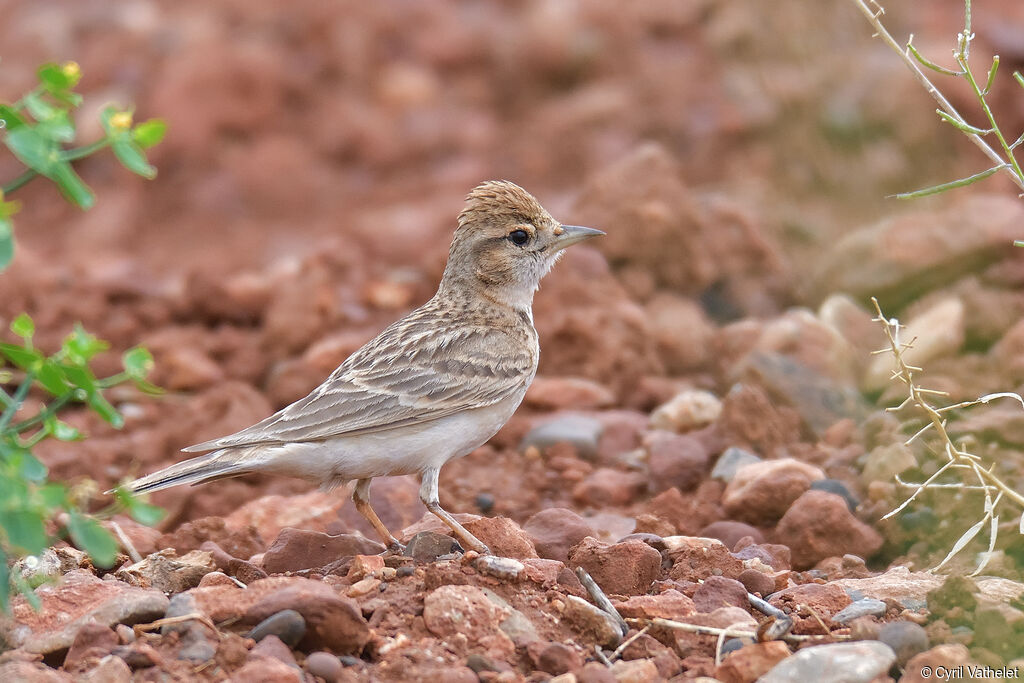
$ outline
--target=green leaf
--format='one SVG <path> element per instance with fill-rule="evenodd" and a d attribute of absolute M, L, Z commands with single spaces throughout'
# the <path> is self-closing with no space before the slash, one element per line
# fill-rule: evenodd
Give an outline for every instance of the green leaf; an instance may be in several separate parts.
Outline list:
<path fill-rule="evenodd" d="M 26 125 L 25 120 L 12 106 L 0 104 L 0 121 L 4 123 L 2 130 L 10 131 Z"/>
<path fill-rule="evenodd" d="M 48 63 L 41 66 L 36 73 L 40 82 L 47 91 L 55 93 L 61 93 L 75 87 L 81 78 L 81 72 L 76 65 L 70 62 L 62 66 L 55 63 Z"/>
<path fill-rule="evenodd" d="M 0 271 L 6 269 L 12 262 L 15 250 L 15 243 L 13 231 L 13 225 L 9 218 L 5 217 L 0 217 Z"/>
<path fill-rule="evenodd" d="M 71 361 L 80 365 L 85 365 L 97 354 L 108 349 L 109 344 L 86 331 L 80 324 L 76 323 L 72 333 L 65 339 L 62 349 Z"/>
<path fill-rule="evenodd" d="M 1007 166 L 1007 164 L 1001 164 L 971 176 L 935 186 L 911 192 L 897 194 L 891 196 L 898 199 L 913 199 L 936 194 L 975 183 L 992 175 Z"/>
<path fill-rule="evenodd" d="M 42 517 L 38 512 L 32 510 L 18 509 L 11 510 L 0 510 L 0 525 L 9 543 L 27 554 L 34 555 L 45 549 L 47 545 L 47 538 Z"/>
<path fill-rule="evenodd" d="M 83 209 L 90 209 L 95 204 L 95 196 L 89 188 L 76 173 L 68 162 L 62 159 L 58 158 L 49 173 L 43 173 L 54 181 L 66 199 Z"/>
<path fill-rule="evenodd" d="M 27 451 L 23 451 L 20 455 L 20 462 L 18 462 L 18 475 L 28 482 L 39 483 L 45 481 L 48 471 L 46 466 L 40 461 Z"/>
<path fill-rule="evenodd" d="M 43 355 L 36 350 L 10 344 L 0 343 L 0 353 L 7 357 L 12 363 L 22 369 L 28 370 L 43 360 Z"/>
<path fill-rule="evenodd" d="M 52 360 L 46 358 L 36 369 L 36 378 L 39 382 L 47 391 L 56 396 L 64 395 L 70 387 L 65 379 L 65 369 Z"/>
<path fill-rule="evenodd" d="M 122 356 L 122 363 L 125 371 L 132 379 L 144 379 L 152 369 L 154 365 L 154 361 L 151 353 L 146 349 L 142 347 L 135 347 L 125 352 Z"/>
<path fill-rule="evenodd" d="M 72 385 L 87 392 L 93 392 L 97 390 L 95 378 L 90 370 L 84 367 L 75 365 L 61 365 L 64 375 Z"/>
<path fill-rule="evenodd" d="M 9 129 L 4 139 L 4 143 L 21 162 L 30 168 L 41 174 L 54 179 L 54 174 L 61 161 L 58 148 L 55 142 L 44 137 L 35 127 L 27 125 L 20 125 Z"/>
<path fill-rule="evenodd" d="M 132 138 L 137 145 L 144 149 L 154 146 L 162 141 L 165 136 L 167 129 L 167 125 L 165 121 L 161 119 L 150 119 L 135 126 L 132 132 Z"/>
<path fill-rule="evenodd" d="M 148 179 L 156 178 L 157 169 L 148 162 L 141 147 L 125 136 L 113 139 L 112 146 L 113 152 L 120 162 L 129 170 Z"/>
<path fill-rule="evenodd" d="M 34 335 L 35 329 L 33 319 L 26 313 L 21 313 L 13 320 L 10 326 L 11 331 L 17 336 L 25 338 L 30 338 Z"/>
<path fill-rule="evenodd" d="M 149 526 L 153 526 L 164 518 L 165 511 L 154 505 L 143 502 L 133 498 L 128 507 L 131 517 L 140 523 Z"/>
<path fill-rule="evenodd" d="M 71 510 L 68 527 L 71 537 L 77 547 L 89 553 L 96 565 L 105 568 L 112 566 L 117 554 L 117 545 L 112 535 L 106 530 L 94 519 L 83 515 L 77 511 Z"/>
<path fill-rule="evenodd" d="M 52 416 L 45 420 L 46 429 L 57 439 L 61 441 L 74 441 L 81 440 L 83 437 L 80 431 L 76 428 Z"/>
<path fill-rule="evenodd" d="M 87 404 L 102 418 L 107 422 L 116 428 L 123 428 L 124 418 L 107 400 L 100 392 L 90 392 L 86 400 Z"/>
<path fill-rule="evenodd" d="M 38 498 L 48 511 L 68 506 L 68 493 L 65 485 L 51 482 L 43 485 L 36 489 L 36 494 Z"/>

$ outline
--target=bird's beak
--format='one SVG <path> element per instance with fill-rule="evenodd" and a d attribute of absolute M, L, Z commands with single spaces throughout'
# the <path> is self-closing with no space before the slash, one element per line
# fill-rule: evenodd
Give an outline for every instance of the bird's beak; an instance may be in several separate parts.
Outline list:
<path fill-rule="evenodd" d="M 606 234 L 602 231 L 586 227 L 569 225 L 560 225 L 555 231 L 554 247 L 557 252 L 571 245 L 593 237 L 602 236 Z"/>

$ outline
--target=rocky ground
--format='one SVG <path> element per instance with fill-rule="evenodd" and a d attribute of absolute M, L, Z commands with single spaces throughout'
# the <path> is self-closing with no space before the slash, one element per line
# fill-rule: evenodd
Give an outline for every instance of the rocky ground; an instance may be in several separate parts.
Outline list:
<path fill-rule="evenodd" d="M 0 320 L 26 310 L 36 319 L 39 346 L 52 349 L 76 320 L 121 350 L 140 343 L 153 350 L 162 398 L 114 393 L 127 425 L 116 432 L 82 412 L 67 415 L 90 439 L 39 447 L 50 472 L 98 509 L 108 486 L 178 460 L 179 448 L 244 427 L 303 395 L 378 330 L 434 293 L 462 195 L 485 177 L 509 177 L 531 190 L 563 221 L 602 228 L 608 237 L 571 250 L 545 281 L 534 306 L 542 349 L 541 371 L 519 412 L 490 443 L 442 470 L 441 499 L 496 555 L 465 554 L 422 509 L 413 477 L 376 480 L 370 497 L 383 522 L 409 544 L 405 555 L 388 557 L 342 491 L 324 494 L 292 480 L 251 477 L 153 495 L 169 514 L 156 530 L 115 517 L 128 542 L 114 569 L 98 570 L 75 548 L 61 544 L 25 571 L 55 580 L 38 589 L 43 607 L 36 613 L 19 597 L 0 628 L 0 676 L 19 681 L 299 680 L 644 681 L 713 677 L 719 680 L 924 680 L 922 667 L 1022 664 L 1024 542 L 1013 507 L 1000 517 L 996 550 L 981 577 L 965 578 L 988 545 L 983 533 L 940 574 L 927 573 L 983 513 L 980 493 L 947 489 L 923 494 L 899 516 L 879 521 L 912 491 L 893 480 L 924 481 L 944 462 L 927 439 L 902 445 L 921 425 L 910 412 L 885 412 L 904 398 L 890 379 L 891 357 L 869 355 L 885 341 L 868 299 L 909 324 L 920 382 L 960 400 L 1024 388 L 1024 251 L 1008 245 L 1024 236 L 1024 205 L 998 181 L 925 203 L 894 206 L 881 197 L 976 171 L 980 160 L 933 119 L 932 107 L 844 2 L 825 2 L 812 18 L 796 0 L 761 9 L 742 3 L 374 3 L 158 3 L 14 3 L 3 11 L 0 96 L 20 94 L 41 60 L 74 58 L 82 64 L 87 103 L 123 98 L 171 122 L 171 134 L 153 157 L 161 176 L 145 186 L 100 157 L 80 166 L 101 200 L 87 215 L 63 207 L 42 183 L 26 187 L 15 266 L 1 276 Z M 1010 403 L 955 411 L 948 427 L 1017 491 L 1023 490 L 1024 411 Z M 978 16 L 977 57 L 998 50 L 1005 70 L 1022 67 L 1020 4 L 992 2 Z M 954 4 L 890 19 L 942 55 L 961 18 Z M 1024 121 L 1021 100 L 997 94 L 997 107 L 1012 131 Z M 596 605 L 576 569 L 593 578 L 627 625 Z M 117 369 L 113 352 L 99 369 Z"/>

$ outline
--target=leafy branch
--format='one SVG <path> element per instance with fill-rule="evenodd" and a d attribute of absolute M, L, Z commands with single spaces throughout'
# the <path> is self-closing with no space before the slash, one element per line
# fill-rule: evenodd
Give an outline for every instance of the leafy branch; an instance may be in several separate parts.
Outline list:
<path fill-rule="evenodd" d="M 877 36 L 897 53 L 925 89 L 938 103 L 940 108 L 936 110 L 941 119 L 964 133 L 995 165 L 969 177 L 911 192 L 896 194 L 896 198 L 911 199 L 934 194 L 974 183 L 1004 170 L 1019 188 L 1024 192 L 1024 174 L 1015 156 L 1015 150 L 1024 140 L 1024 135 L 1010 143 L 1002 132 L 986 99 L 995 83 L 1000 61 L 998 55 L 994 57 L 986 77 L 984 87 L 980 85 L 969 64 L 971 43 L 975 37 L 972 28 L 971 0 L 965 0 L 965 27 L 957 36 L 957 46 L 952 53 L 958 69 L 948 69 L 928 60 L 914 47 L 912 34 L 904 47 L 896 41 L 881 22 L 885 10 L 877 1 L 867 0 L 853 0 L 874 28 Z M 986 116 L 988 127 L 979 127 L 968 123 L 923 71 L 922 67 L 941 74 L 965 79 Z M 1013 72 L 1013 78 L 1024 89 L 1024 77 L 1020 72 Z M 992 135 L 998 143 L 995 147 L 985 139 Z M 1018 241 L 1015 246 L 1024 246 L 1024 242 Z"/>
<path fill-rule="evenodd" d="M 144 150 L 159 143 L 165 135 L 167 124 L 157 118 L 133 125 L 133 112 L 110 105 L 103 109 L 100 116 L 105 136 L 92 143 L 76 147 L 66 147 L 75 141 L 76 133 L 71 114 L 82 102 L 82 96 L 73 90 L 81 78 L 81 70 L 74 61 L 61 64 L 44 64 L 37 72 L 39 85 L 12 104 L 0 104 L 0 134 L 6 147 L 27 168 L 16 177 L 0 186 L 0 271 L 7 267 L 13 258 L 15 246 L 11 217 L 20 210 L 20 203 L 4 199 L 40 175 L 53 181 L 67 200 L 83 209 L 91 208 L 95 202 L 95 195 L 74 170 L 72 163 L 109 147 L 121 164 L 134 173 L 150 179 L 156 176 L 156 170 L 147 160 Z"/>

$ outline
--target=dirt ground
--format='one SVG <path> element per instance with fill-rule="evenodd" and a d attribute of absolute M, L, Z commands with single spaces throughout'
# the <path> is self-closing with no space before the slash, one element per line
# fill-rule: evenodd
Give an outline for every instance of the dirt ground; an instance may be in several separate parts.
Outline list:
<path fill-rule="evenodd" d="M 0 323 L 25 310 L 36 320 L 39 347 L 53 349 L 76 321 L 113 345 L 98 369 L 115 371 L 120 351 L 140 343 L 153 351 L 162 398 L 114 393 L 127 425 L 117 432 L 82 412 L 68 414 L 90 439 L 39 447 L 53 478 L 76 483 L 97 509 L 108 486 L 182 459 L 179 448 L 243 428 L 302 396 L 378 331 L 434 294 L 464 194 L 482 180 L 507 177 L 531 191 L 560 221 L 604 229 L 608 237 L 572 249 L 545 280 L 533 307 L 542 350 L 539 376 L 520 410 L 491 442 L 441 471 L 441 502 L 449 511 L 474 514 L 481 538 L 519 563 L 508 571 L 449 550 L 375 564 L 372 531 L 339 491 L 327 495 L 288 478 L 248 477 L 152 495 L 169 513 L 156 532 L 119 520 L 139 552 L 177 551 L 174 571 L 153 569 L 166 558 L 106 575 L 124 594 L 104 595 L 87 561 L 61 559 L 91 625 L 64 635 L 23 609 L 29 641 L 1 624 L 0 672 L 33 680 L 527 680 L 653 680 L 713 676 L 725 681 L 753 680 L 792 653 L 778 642 L 745 645 L 722 660 L 717 638 L 656 626 L 604 663 L 621 639 L 601 640 L 608 625 L 569 598 L 587 596 L 571 569 L 585 567 L 629 618 L 665 617 L 713 627 L 766 621 L 742 593 L 759 593 L 798 620 L 793 633 L 890 645 L 898 658 L 869 675 L 916 680 L 924 663 L 1004 665 L 1021 657 L 1024 542 L 1009 511 L 984 581 L 924 575 L 983 512 L 978 492 L 927 494 L 896 519 L 879 519 L 910 493 L 893 480 L 923 481 L 943 463 L 926 441 L 901 445 L 920 425 L 883 410 L 904 398 L 871 352 L 885 341 L 869 297 L 913 326 L 922 384 L 950 392 L 949 403 L 1024 387 L 1024 249 L 1024 205 L 1000 176 L 951 194 L 904 204 L 886 196 L 970 175 L 986 167 L 980 153 L 934 115 L 934 105 L 849 2 L 643 2 L 198 2 L 68 0 L 0 3 L 0 99 L 14 99 L 31 86 L 38 63 L 74 59 L 83 69 L 82 137 L 98 136 L 97 111 L 108 102 L 134 103 L 137 118 L 163 117 L 170 134 L 150 155 L 160 175 L 143 182 L 100 154 L 77 166 L 100 200 L 89 213 L 68 207 L 41 181 L 21 190 L 16 263 L 0 277 Z M 1024 126 L 1024 99 L 1008 74 L 1024 66 L 1024 12 L 1019 2 L 992 0 L 976 8 L 974 57 L 980 74 L 994 52 L 1003 59 L 992 108 L 1014 137 Z M 954 413 L 950 428 L 1020 491 L 1024 413 L 1008 405 Z M 944 64 L 962 23 L 962 4 L 887 7 L 887 27 Z M 405 534 L 445 531 L 422 516 L 415 478 L 377 480 L 371 497 L 385 524 Z M 262 619 L 289 608 L 302 614 L 305 636 L 244 639 Z M 171 615 L 203 614 L 205 619 L 157 635 L 123 627 Z M 110 619 L 100 607 L 131 595 L 152 605 Z M 881 599 L 881 612 L 833 622 L 844 606 Z M 967 574 L 988 541 L 982 534 L 952 567 Z M 965 88 L 943 83 L 956 107 L 977 114 Z M 19 171 L 0 154 L 0 181 Z M 46 607 L 68 599 L 54 588 Z"/>

